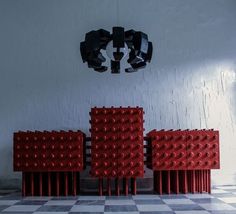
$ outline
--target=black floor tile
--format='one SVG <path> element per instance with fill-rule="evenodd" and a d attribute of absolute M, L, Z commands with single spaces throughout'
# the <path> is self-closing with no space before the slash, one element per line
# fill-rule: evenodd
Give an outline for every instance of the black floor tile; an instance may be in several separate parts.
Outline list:
<path fill-rule="evenodd" d="M 13 205 L 43 205 L 48 201 L 42 200 L 43 201 L 40 200 L 22 200 L 18 202 Z"/>
<path fill-rule="evenodd" d="M 164 202 L 162 200 L 158 199 L 144 199 L 146 200 L 140 199 L 136 199 L 138 200 L 134 200 L 136 204 L 153 204 L 151 205 L 156 204 L 164 204 Z"/>
<path fill-rule="evenodd" d="M 228 204 L 236 208 L 236 203 L 230 203 Z M 235 212 L 236 214 L 236 211 Z"/>
<path fill-rule="evenodd" d="M 160 195 L 160 198 L 163 199 L 186 199 L 187 197 L 183 194 L 171 194 L 169 195 Z"/>
<path fill-rule="evenodd" d="M 54 197 L 50 200 L 78 200 L 79 197 L 77 196 L 61 196 L 57 197 Z"/>
<path fill-rule="evenodd" d="M 5 205 L 0 205 L 0 211 L 1 211 L 11 206 Z"/>
<path fill-rule="evenodd" d="M 35 212 L 27 212 L 24 211 L 20 212 L 0 212 L 3 214 L 3 213 L 6 214 L 33 214 Z"/>
<path fill-rule="evenodd" d="M 105 200 L 80 200 L 76 202 L 76 205 L 105 205 Z"/>
<path fill-rule="evenodd" d="M 127 200 L 125 199 L 129 200 L 132 199 L 132 196 L 130 195 L 126 196 L 106 196 L 106 200 Z"/>
<path fill-rule="evenodd" d="M 104 214 L 104 212 L 69 212 L 69 214 Z"/>
<path fill-rule="evenodd" d="M 148 212 L 140 212 L 140 214 L 175 214 L 175 212 L 169 211 L 152 211 Z"/>
<path fill-rule="evenodd" d="M 197 210 L 204 210 L 202 207 L 197 204 L 169 204 L 171 205 L 167 205 L 174 211 L 182 211 Z"/>
<path fill-rule="evenodd" d="M 134 211 L 138 211 L 137 207 L 134 205 L 105 205 L 105 212 L 127 212 Z"/>

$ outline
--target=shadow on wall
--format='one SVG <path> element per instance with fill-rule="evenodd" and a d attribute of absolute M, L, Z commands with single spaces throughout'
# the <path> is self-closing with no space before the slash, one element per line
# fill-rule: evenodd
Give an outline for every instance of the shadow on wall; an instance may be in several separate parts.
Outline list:
<path fill-rule="evenodd" d="M 235 79 L 236 75 L 236 70 L 234 71 L 235 73 L 235 75 L 233 79 L 234 79 L 232 90 L 232 97 L 230 101 L 231 104 L 233 109 L 234 114 L 233 115 L 236 121 L 236 77 Z"/>

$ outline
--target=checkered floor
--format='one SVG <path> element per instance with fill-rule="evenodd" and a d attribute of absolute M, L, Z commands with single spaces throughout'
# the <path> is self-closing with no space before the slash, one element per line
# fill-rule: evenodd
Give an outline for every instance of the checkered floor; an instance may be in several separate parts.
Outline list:
<path fill-rule="evenodd" d="M 0 209 L 1 213 L 13 213 L 15 214 L 20 213 L 49 214 L 55 213 L 59 214 L 76 213 L 127 213 L 132 214 L 141 213 L 146 214 L 150 213 L 165 214 L 206 214 L 210 213 L 219 214 L 236 214 L 236 186 L 223 186 L 212 189 L 212 194 L 197 194 L 163 195 L 141 195 L 139 194 L 135 196 L 100 196 L 89 196 L 67 197 L 28 197 L 22 198 L 18 192 L 0 196 Z"/>

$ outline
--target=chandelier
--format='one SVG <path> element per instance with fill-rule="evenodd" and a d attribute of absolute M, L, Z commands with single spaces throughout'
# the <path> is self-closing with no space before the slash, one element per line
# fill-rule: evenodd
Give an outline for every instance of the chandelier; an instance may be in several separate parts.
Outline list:
<path fill-rule="evenodd" d="M 120 73 L 120 64 L 123 59 L 128 55 L 127 63 L 129 63 L 131 67 L 125 68 L 125 72 L 132 73 L 130 72 L 135 72 L 145 67 L 147 63 L 151 61 L 153 48 L 152 46 L 152 42 L 148 41 L 148 35 L 140 31 L 136 31 L 132 30 L 124 31 L 124 27 L 113 27 L 112 34 L 104 29 L 95 30 L 86 33 L 85 37 L 85 41 L 80 43 L 80 50 L 82 59 L 84 63 L 87 62 L 89 68 L 93 68 L 96 72 L 103 72 L 107 71 L 108 67 L 104 65 L 106 59 L 102 53 L 103 49 L 106 53 L 109 59 L 110 57 L 111 67 L 111 73 Z"/>

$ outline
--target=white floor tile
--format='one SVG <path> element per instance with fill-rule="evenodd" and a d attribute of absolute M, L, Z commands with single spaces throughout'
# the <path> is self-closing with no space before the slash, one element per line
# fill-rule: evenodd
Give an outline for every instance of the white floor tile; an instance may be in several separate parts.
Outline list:
<path fill-rule="evenodd" d="M 225 210 L 236 210 L 236 208 L 235 208 L 232 206 L 227 204 L 221 203 L 207 203 L 203 204 L 199 204 L 200 206 L 207 210 L 213 211 L 215 210 L 219 211 L 220 210 L 224 211 Z"/>
<path fill-rule="evenodd" d="M 79 196 L 78 200 L 105 200 L 106 197 L 104 196 Z"/>
<path fill-rule="evenodd" d="M 166 205 L 161 204 L 159 205 L 136 205 L 139 211 L 145 211 L 143 212 L 148 211 L 172 211 L 172 209 Z"/>
<path fill-rule="evenodd" d="M 52 200 L 48 201 L 45 205 L 54 205 L 63 206 L 67 206 L 74 205 L 76 202 L 76 200 Z"/>
<path fill-rule="evenodd" d="M 95 205 L 91 206 L 81 205 L 74 205 L 71 209 L 70 211 L 73 212 L 104 212 L 104 206 L 102 205 Z"/>
<path fill-rule="evenodd" d="M 219 197 L 217 198 L 226 203 L 236 203 L 236 197 L 225 197 L 219 198 Z"/>
<path fill-rule="evenodd" d="M 210 192 L 214 194 L 215 192 L 215 194 L 222 193 L 229 193 L 227 191 L 220 189 L 214 189 Z"/>
<path fill-rule="evenodd" d="M 135 205 L 135 202 L 132 200 L 106 200 L 105 203 L 105 205 Z"/>
<path fill-rule="evenodd" d="M 68 212 L 35 212 L 32 214 L 68 214 Z"/>
<path fill-rule="evenodd" d="M 210 214 L 210 212 L 202 210 L 192 210 L 188 211 L 175 211 L 175 214 Z"/>
<path fill-rule="evenodd" d="M 236 191 L 236 186 L 218 186 L 217 188 L 225 190 L 231 189 L 235 189 Z"/>
<path fill-rule="evenodd" d="M 39 197 L 41 196 L 27 196 L 29 197 L 24 197 L 23 200 L 30 200 L 37 201 L 35 200 L 43 201 L 47 201 L 52 199 L 54 197 L 45 196 Z"/>
<path fill-rule="evenodd" d="M 215 198 L 209 194 L 186 194 L 186 197 L 191 199 L 206 198 Z"/>
<path fill-rule="evenodd" d="M 192 200 L 188 199 L 163 199 L 163 201 L 167 204 L 195 204 Z"/>
<path fill-rule="evenodd" d="M 33 212 L 40 208 L 42 206 L 38 205 L 14 205 L 12 206 L 7 208 L 2 211 L 4 212 Z"/>
<path fill-rule="evenodd" d="M 144 200 L 149 199 L 159 199 L 161 198 L 157 195 L 135 195 L 131 197 L 135 200 L 142 199 Z"/>

